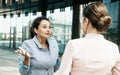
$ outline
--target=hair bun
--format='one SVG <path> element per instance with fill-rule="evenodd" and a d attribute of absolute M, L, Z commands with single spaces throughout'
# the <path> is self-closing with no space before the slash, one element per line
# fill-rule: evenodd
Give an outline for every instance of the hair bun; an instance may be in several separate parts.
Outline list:
<path fill-rule="evenodd" d="M 100 25 L 110 25 L 111 23 L 111 17 L 109 16 L 106 16 L 102 17 L 99 19 Z"/>
<path fill-rule="evenodd" d="M 98 26 L 102 29 L 99 31 L 105 30 L 109 27 L 112 21 L 111 17 L 109 16 L 102 16 L 104 17 L 100 17 L 100 19 L 98 21 Z"/>

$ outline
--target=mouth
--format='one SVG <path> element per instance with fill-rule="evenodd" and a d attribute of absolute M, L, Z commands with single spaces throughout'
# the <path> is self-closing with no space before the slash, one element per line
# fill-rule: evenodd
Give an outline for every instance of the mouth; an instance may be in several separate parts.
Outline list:
<path fill-rule="evenodd" d="M 46 33 L 46 35 L 50 35 L 50 33 Z"/>

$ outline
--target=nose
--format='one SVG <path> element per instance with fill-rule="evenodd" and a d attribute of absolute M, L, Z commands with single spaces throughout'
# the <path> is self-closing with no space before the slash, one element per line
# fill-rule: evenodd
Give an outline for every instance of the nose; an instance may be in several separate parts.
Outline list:
<path fill-rule="evenodd" d="M 48 26 L 47 31 L 48 32 L 52 31 L 51 30 Z"/>

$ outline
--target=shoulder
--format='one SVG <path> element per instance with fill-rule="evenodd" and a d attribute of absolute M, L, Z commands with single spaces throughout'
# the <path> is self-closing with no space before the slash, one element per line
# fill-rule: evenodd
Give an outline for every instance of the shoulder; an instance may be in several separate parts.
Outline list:
<path fill-rule="evenodd" d="M 73 47 L 73 46 L 78 44 L 78 46 L 81 42 L 82 44 L 83 38 L 79 38 L 77 39 L 73 39 L 68 41 L 67 46 Z"/>
<path fill-rule="evenodd" d="M 74 44 L 78 44 L 79 42 L 79 44 L 83 42 L 84 40 L 84 38 L 80 38 L 76 39 L 73 39 L 68 42 L 69 45 L 69 43 Z"/>
<path fill-rule="evenodd" d="M 47 39 L 48 43 L 51 44 L 57 44 L 57 40 L 53 39 Z"/>
<path fill-rule="evenodd" d="M 58 48 L 58 45 L 57 40 L 53 39 L 47 39 L 47 41 L 50 47 L 53 48 Z"/>
<path fill-rule="evenodd" d="M 34 42 L 32 39 L 28 39 L 28 40 L 23 41 L 22 46 L 24 48 L 31 48 L 29 47 L 33 46 Z"/>
<path fill-rule="evenodd" d="M 29 40 L 24 40 L 23 43 L 28 43 L 33 41 L 33 39 L 27 39 Z"/>
<path fill-rule="evenodd" d="M 59 47 L 57 41 L 58 40 L 52 39 L 47 39 L 49 46 L 49 47 L 53 52 L 58 53 L 59 49 Z"/>
<path fill-rule="evenodd" d="M 111 46 L 117 46 L 117 44 L 113 42 L 106 39 L 105 38 L 105 43 L 109 44 Z"/>
<path fill-rule="evenodd" d="M 106 42 L 109 46 L 114 48 L 118 48 L 118 45 L 115 43 L 111 41 L 107 40 L 106 41 Z"/>
<path fill-rule="evenodd" d="M 118 55 L 119 51 L 119 48 L 117 44 L 111 41 L 107 40 L 106 39 L 103 43 L 104 47 L 108 48 L 106 49 L 110 51 L 109 52 L 115 53 L 116 54 L 117 53 Z"/>
<path fill-rule="evenodd" d="M 27 39 L 29 40 L 24 40 L 23 43 L 23 45 L 29 44 L 33 44 L 34 42 L 34 40 L 32 39 Z"/>

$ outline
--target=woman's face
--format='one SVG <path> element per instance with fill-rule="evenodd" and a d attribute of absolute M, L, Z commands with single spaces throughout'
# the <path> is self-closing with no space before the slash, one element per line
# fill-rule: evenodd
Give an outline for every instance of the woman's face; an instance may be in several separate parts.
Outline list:
<path fill-rule="evenodd" d="M 49 38 L 51 34 L 51 26 L 50 22 L 46 20 L 42 20 L 40 23 L 40 25 L 39 25 L 37 30 L 35 27 L 34 31 L 35 31 L 37 36 L 40 37 L 45 38 Z"/>

